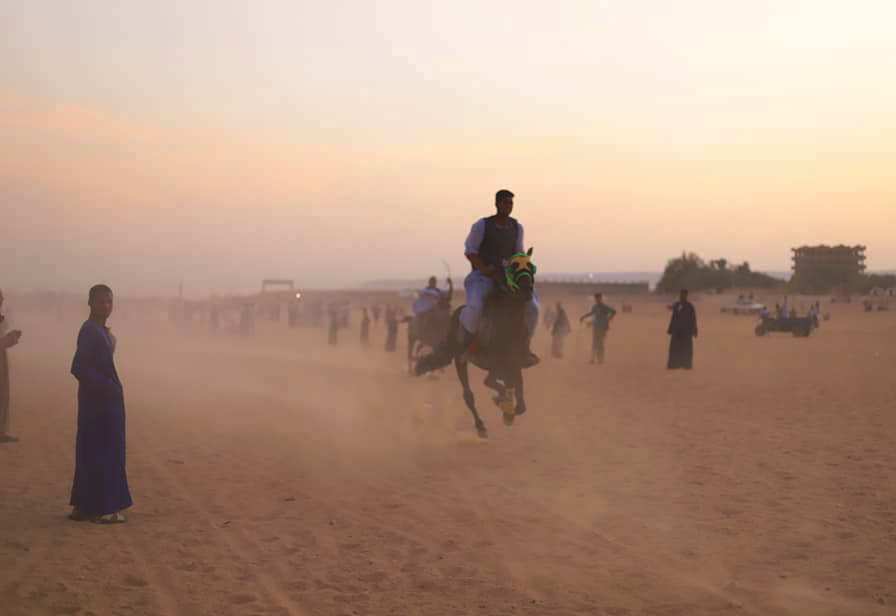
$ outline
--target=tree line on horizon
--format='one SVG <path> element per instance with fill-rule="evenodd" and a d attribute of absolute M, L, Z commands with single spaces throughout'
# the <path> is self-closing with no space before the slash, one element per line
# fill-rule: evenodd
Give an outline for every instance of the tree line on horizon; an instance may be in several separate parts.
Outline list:
<path fill-rule="evenodd" d="M 757 288 L 765 289 L 785 286 L 785 281 L 763 273 L 753 271 L 748 262 L 732 265 L 725 257 L 705 262 L 697 253 L 684 251 L 681 256 L 669 260 L 656 287 L 658 291 L 672 293 L 682 289 L 697 291 L 713 290 L 718 291 L 736 288 Z"/>
<path fill-rule="evenodd" d="M 794 288 L 794 279 L 789 282 L 761 272 L 752 271 L 748 262 L 733 265 L 725 258 L 704 261 L 697 253 L 684 251 L 681 256 L 669 260 L 656 287 L 659 292 L 674 293 L 682 289 L 688 289 L 694 291 L 722 291 L 730 289 L 780 289 L 792 292 L 805 292 L 817 294 L 825 294 L 843 286 L 837 272 L 833 270 L 828 277 L 824 273 L 812 280 L 812 289 Z M 874 288 L 896 288 L 896 274 L 868 274 L 862 273 L 851 279 L 844 290 L 853 293 L 866 294 Z"/>

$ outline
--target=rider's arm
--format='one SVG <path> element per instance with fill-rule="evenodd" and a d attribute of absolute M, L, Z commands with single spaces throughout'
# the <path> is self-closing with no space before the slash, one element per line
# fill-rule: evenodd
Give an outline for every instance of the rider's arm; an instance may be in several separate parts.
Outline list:
<path fill-rule="evenodd" d="M 485 263 L 478 254 L 473 253 L 465 255 L 475 269 L 488 276 L 492 276 L 497 271 L 495 267 Z"/>
<path fill-rule="evenodd" d="M 465 256 L 470 262 L 474 269 L 479 271 L 488 276 L 492 276 L 495 272 L 495 268 L 488 265 L 481 259 L 478 253 L 485 234 L 485 219 L 481 219 L 473 224 L 465 242 Z"/>
<path fill-rule="evenodd" d="M 450 302 L 453 297 L 453 291 L 454 289 L 452 280 L 449 276 L 446 281 L 447 283 L 448 289 L 444 297 Z"/>

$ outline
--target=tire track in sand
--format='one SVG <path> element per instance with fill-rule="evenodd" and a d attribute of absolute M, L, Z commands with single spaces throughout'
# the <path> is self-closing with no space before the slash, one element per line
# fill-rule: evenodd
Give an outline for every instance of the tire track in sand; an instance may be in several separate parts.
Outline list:
<path fill-rule="evenodd" d="M 18 592 L 28 579 L 47 561 L 54 548 L 59 547 L 63 542 L 58 534 L 34 529 L 30 524 L 18 530 L 28 532 L 27 539 L 32 539 L 33 543 L 28 543 L 20 536 L 15 536 L 11 533 L 4 539 L 4 547 L 16 550 L 17 554 L 10 567 L 5 565 L 3 573 L 4 580 L 0 590 L 0 597 L 6 605 L 19 600 Z M 24 459 L 18 468 L 10 469 L 13 477 L 27 477 L 30 484 L 49 484 L 55 474 L 49 463 L 49 457 L 40 452 L 36 457 L 38 475 L 34 477 L 35 465 L 35 456 L 27 456 L 32 450 L 25 450 Z M 22 412 L 30 417 L 38 417 L 44 420 L 35 432 L 56 437 L 48 450 L 55 451 L 61 450 L 61 437 L 58 430 L 51 429 L 49 420 L 43 413 L 35 413 L 33 408 L 27 407 Z M 22 517 L 32 522 L 41 517 L 26 509 Z M 20 441 L 15 447 L 24 447 Z M 19 452 L 8 452 L 13 456 Z M 38 503 L 45 499 L 39 498 Z"/>
<path fill-rule="evenodd" d="M 161 464 L 155 461 L 159 457 L 151 455 L 146 463 L 148 469 L 159 481 L 163 482 L 177 492 L 180 501 L 192 510 L 201 521 L 202 528 L 229 553 L 231 557 L 228 561 L 236 565 L 240 563 L 251 572 L 247 577 L 254 580 L 273 605 L 288 616 L 306 616 L 307 612 L 298 604 L 273 576 L 252 566 L 253 557 L 261 554 L 263 550 L 237 526 L 228 527 L 226 531 L 216 524 L 212 515 L 184 486 L 182 482 Z M 238 594 L 236 602 L 248 601 L 249 597 Z"/>

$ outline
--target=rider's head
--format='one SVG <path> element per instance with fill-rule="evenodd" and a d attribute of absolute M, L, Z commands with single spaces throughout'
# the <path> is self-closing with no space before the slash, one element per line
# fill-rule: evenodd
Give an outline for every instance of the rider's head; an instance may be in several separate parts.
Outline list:
<path fill-rule="evenodd" d="M 681 289 L 680 294 L 680 301 L 685 302 L 683 301 L 687 301 L 688 297 L 688 290 L 686 289 Z"/>
<path fill-rule="evenodd" d="M 594 298 L 597 304 L 598 303 L 602 303 L 603 299 L 603 294 L 599 292 L 594 294 Z"/>
<path fill-rule="evenodd" d="M 495 203 L 497 210 L 498 216 L 508 216 L 512 213 L 514 194 L 510 191 L 506 189 L 500 189 L 495 196 Z"/>
<path fill-rule="evenodd" d="M 428 288 L 436 288 L 437 284 L 437 280 L 435 276 L 431 276 L 428 280 Z"/>

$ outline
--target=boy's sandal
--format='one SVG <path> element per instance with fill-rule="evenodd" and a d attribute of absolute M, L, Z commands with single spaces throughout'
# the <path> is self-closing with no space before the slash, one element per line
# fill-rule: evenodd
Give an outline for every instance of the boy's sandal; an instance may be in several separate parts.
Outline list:
<path fill-rule="evenodd" d="M 125 523 L 126 519 L 124 515 L 119 512 L 109 514 L 96 517 L 91 520 L 93 523 L 100 524 L 116 524 Z"/>

